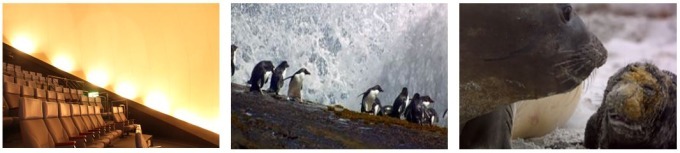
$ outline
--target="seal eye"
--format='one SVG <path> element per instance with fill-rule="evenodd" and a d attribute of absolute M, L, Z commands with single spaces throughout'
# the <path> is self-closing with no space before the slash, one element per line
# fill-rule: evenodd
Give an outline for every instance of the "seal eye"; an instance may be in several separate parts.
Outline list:
<path fill-rule="evenodd" d="M 572 14 L 572 7 L 570 6 L 566 6 L 562 8 L 562 15 L 565 22 L 566 22 L 570 21 Z"/>

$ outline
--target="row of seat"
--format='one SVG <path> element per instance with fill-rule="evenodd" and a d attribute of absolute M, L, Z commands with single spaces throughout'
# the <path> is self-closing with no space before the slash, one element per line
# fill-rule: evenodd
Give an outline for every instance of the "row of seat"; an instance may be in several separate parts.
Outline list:
<path fill-rule="evenodd" d="M 121 137 L 125 133 L 133 132 L 137 125 L 128 120 L 119 107 L 114 107 L 114 121 L 107 121 L 103 119 L 99 106 L 91 106 L 76 104 L 62 103 L 46 101 L 39 99 L 23 97 L 20 103 L 20 124 L 22 140 L 27 147 L 77 147 L 100 148 L 110 146 L 113 142 Z"/>
<path fill-rule="evenodd" d="M 5 113 L 3 113 L 3 121 L 10 125 L 13 123 L 11 119 L 18 116 L 17 110 L 19 106 L 19 98 L 24 97 L 59 102 L 64 102 L 82 104 L 93 106 L 97 106 L 102 107 L 101 97 L 88 97 L 84 95 L 79 95 L 76 93 L 64 93 L 53 91 L 48 91 L 37 88 L 34 88 L 26 86 L 22 86 L 18 84 L 9 82 L 3 82 L 4 91 L 3 95 L 4 97 L 4 101 L 3 105 Z M 73 97 L 78 97 L 76 101 Z M 4 118 L 9 117 L 11 118 Z"/>
<path fill-rule="evenodd" d="M 47 90 L 55 90 L 56 87 L 62 87 L 59 83 L 59 79 L 56 78 L 44 77 L 42 73 L 29 71 L 21 69 L 21 66 L 5 63 L 3 63 L 3 71 L 4 79 L 3 77 L 4 82 L 12 82 L 21 84 L 36 88 Z"/>
<path fill-rule="evenodd" d="M 32 81 L 26 81 L 22 79 L 16 78 L 18 79 L 14 79 L 14 77 L 6 75 L 4 75 L 3 80 L 3 82 L 12 83 L 16 84 L 23 87 L 24 86 L 32 88 L 40 91 L 35 91 L 37 95 L 38 94 L 46 94 L 47 92 L 64 93 L 65 97 L 65 100 L 69 102 L 81 102 L 80 96 L 78 95 L 83 95 L 85 94 L 83 90 L 75 89 L 59 86 L 50 86 L 49 88 L 45 88 L 39 85 L 37 85 Z"/>
<path fill-rule="evenodd" d="M 43 76 L 39 73 L 22 70 L 20 66 L 7 63 L 3 63 L 3 128 L 16 129 L 17 134 L 21 134 L 21 140 L 25 147 L 83 147 L 98 148 L 111 146 L 112 142 L 127 135 L 142 125 L 134 124 L 134 120 L 126 118 L 124 107 L 103 107 L 102 97 L 88 97 L 84 91 L 61 86 L 58 79 Z M 108 120 L 103 119 L 107 116 Z"/>

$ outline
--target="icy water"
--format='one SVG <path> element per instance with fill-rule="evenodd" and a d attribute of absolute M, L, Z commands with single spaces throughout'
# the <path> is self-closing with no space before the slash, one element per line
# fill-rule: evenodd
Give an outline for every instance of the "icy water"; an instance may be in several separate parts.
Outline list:
<path fill-rule="evenodd" d="M 391 105 L 403 87 L 408 87 L 410 96 L 417 92 L 423 95 L 430 95 L 435 100 L 434 107 L 440 117 L 448 106 L 447 37 L 447 4 L 232 4 L 231 35 L 232 43 L 240 47 L 235 54 L 236 73 L 232 77 L 232 83 L 245 84 L 255 64 L 263 60 L 271 60 L 275 66 L 285 60 L 290 66 L 286 75 L 290 75 L 304 66 L 313 74 L 306 77 L 304 81 L 303 95 L 305 99 L 326 104 L 339 104 L 349 109 L 359 111 L 361 98 L 357 96 L 374 85 L 381 85 L 385 92 L 378 95 L 383 105 Z M 288 81 L 280 93 L 286 94 Z M 442 120 L 438 125 L 446 126 L 448 120 Z"/>

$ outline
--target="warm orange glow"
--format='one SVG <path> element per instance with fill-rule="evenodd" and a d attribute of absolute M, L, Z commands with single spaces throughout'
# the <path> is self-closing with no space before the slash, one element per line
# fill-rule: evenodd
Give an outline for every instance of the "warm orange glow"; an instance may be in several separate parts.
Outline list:
<path fill-rule="evenodd" d="M 100 87 L 105 87 L 107 86 L 109 82 L 109 78 L 107 73 L 103 70 L 99 69 L 89 71 L 86 75 L 88 83 L 89 82 Z"/>
<path fill-rule="evenodd" d="M 136 98 L 137 95 L 135 86 L 132 84 L 128 82 L 119 82 L 115 87 L 115 92 L 121 96 L 122 96 L 128 99 L 132 99 Z"/>
<path fill-rule="evenodd" d="M 53 62 L 52 60 L 52 65 L 66 72 L 72 72 L 74 68 L 74 64 L 73 60 L 69 57 L 65 55 L 57 55 L 56 57 L 55 55 Z"/>
<path fill-rule="evenodd" d="M 202 127 L 213 132 L 218 133 L 219 129 L 217 125 L 217 124 L 214 123 L 218 121 L 217 120 L 213 120 L 201 118 L 201 117 L 196 115 L 196 114 L 191 112 L 184 109 L 178 109 L 172 114 L 177 118 L 186 121 L 197 126 Z"/>
<path fill-rule="evenodd" d="M 35 51 L 36 45 L 28 36 L 24 35 L 20 35 L 11 40 L 11 45 L 17 49 L 25 53 L 30 54 L 34 53 Z"/>
<path fill-rule="evenodd" d="M 35 57 L 96 85 L 177 118 L 173 113 L 179 108 L 184 109 L 184 113 L 176 113 L 184 120 L 213 131 L 205 122 L 212 121 L 217 122 L 219 117 L 219 51 L 220 45 L 219 4 L 25 4 L 2 4 L 3 37 L 7 38 L 8 44 L 17 47 L 16 38 L 23 35 L 28 42 L 32 42 Z"/>
<path fill-rule="evenodd" d="M 167 114 L 170 114 L 170 104 L 166 96 L 162 93 L 155 91 L 150 93 L 149 93 L 144 101 L 144 105 L 145 105 L 160 112 Z"/>

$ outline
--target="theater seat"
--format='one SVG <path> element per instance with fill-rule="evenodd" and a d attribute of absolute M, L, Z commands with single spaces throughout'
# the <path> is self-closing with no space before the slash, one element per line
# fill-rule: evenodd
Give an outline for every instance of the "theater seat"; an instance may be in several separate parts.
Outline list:
<path fill-rule="evenodd" d="M 93 118 L 94 116 L 94 112 L 90 113 L 90 109 L 85 105 L 80 105 L 80 110 L 81 116 L 80 116 L 85 124 L 90 129 L 99 131 L 101 137 L 109 139 L 112 142 L 118 138 L 115 134 L 111 133 L 109 133 L 105 127 L 101 127 L 94 123 L 90 115 L 92 115 Z M 92 111 L 94 110 L 92 107 Z"/>
<path fill-rule="evenodd" d="M 54 142 L 58 143 L 75 143 L 75 146 L 86 147 L 86 139 L 83 137 L 69 137 L 61 123 L 58 117 L 58 109 L 59 105 L 55 102 L 43 102 L 44 116 L 45 123 L 52 137 Z"/>
<path fill-rule="evenodd" d="M 35 98 L 35 93 L 34 88 L 27 86 L 21 86 L 21 96 L 24 97 L 31 98 Z"/>
<path fill-rule="evenodd" d="M 66 102 L 65 99 L 65 95 L 63 93 L 59 92 L 56 93 L 57 97 L 56 95 L 57 99 L 57 102 L 61 103 L 65 103 Z"/>
<path fill-rule="evenodd" d="M 66 147 L 75 148 L 75 142 L 71 143 L 55 143 L 53 139 L 46 126 L 43 116 L 42 102 L 38 99 L 23 97 L 25 98 L 21 98 L 20 107 L 20 124 L 22 140 L 25 147 L 36 148 L 59 147 Z"/>
<path fill-rule="evenodd" d="M 41 100 L 43 101 L 47 101 L 47 92 L 45 90 L 38 88 L 36 88 L 34 92 L 35 92 L 35 96 L 36 98 Z"/>
<path fill-rule="evenodd" d="M 70 92 L 71 91 L 70 88 L 63 88 L 63 93 L 65 101 L 69 103 L 73 102 Z"/>
<path fill-rule="evenodd" d="M 112 140 L 115 140 L 121 136 L 121 133 L 115 131 L 112 126 L 99 122 L 99 121 L 96 116 L 95 110 L 95 106 L 86 106 L 88 111 L 87 116 L 90 120 L 96 129 L 102 129 L 106 134 L 107 135 L 111 136 Z"/>
<path fill-rule="evenodd" d="M 56 102 L 60 102 L 57 99 L 57 93 L 55 91 L 47 90 L 47 97 L 46 97 L 48 101 Z"/>
<path fill-rule="evenodd" d="M 4 90 L 3 94 L 4 100 L 6 101 L 7 107 L 7 111 L 8 109 L 7 115 L 10 116 L 18 117 L 18 111 L 20 100 L 20 93 L 21 86 L 15 83 L 6 82 L 4 83 L 3 84 Z"/>
<path fill-rule="evenodd" d="M 122 130 L 124 134 L 128 135 L 130 131 L 131 132 L 134 132 L 135 128 L 135 126 L 128 121 L 123 119 L 120 114 L 122 113 L 122 107 L 112 107 L 112 111 L 113 111 L 112 115 L 114 119 L 114 121 L 116 125 L 116 129 L 118 129 Z"/>
<path fill-rule="evenodd" d="M 98 140 L 105 144 L 106 145 L 110 145 L 111 143 L 110 139 L 106 138 L 107 137 L 102 137 L 102 133 L 98 130 L 94 129 L 91 129 L 84 121 L 82 117 L 80 105 L 76 104 L 72 104 L 71 107 L 72 119 L 74 124 L 79 131 L 81 133 L 94 134 L 94 139 Z"/>
<path fill-rule="evenodd" d="M 95 117 L 100 124 L 100 125 L 104 125 L 108 126 L 112 128 L 112 132 L 115 132 L 119 138 L 122 135 L 123 131 L 119 129 L 115 129 L 114 124 L 113 122 L 106 122 L 103 118 L 101 114 L 101 108 L 98 106 L 94 106 L 95 110 L 94 108 L 95 113 Z"/>
<path fill-rule="evenodd" d="M 105 147 L 105 146 L 104 142 L 96 139 L 94 133 L 86 133 L 88 132 L 82 133 L 80 132 L 75 125 L 72 118 L 71 117 L 71 104 L 63 103 L 59 103 L 59 118 L 65 130 L 69 137 L 80 138 L 86 138 L 87 141 L 86 146 L 88 148 L 101 148 Z"/>

